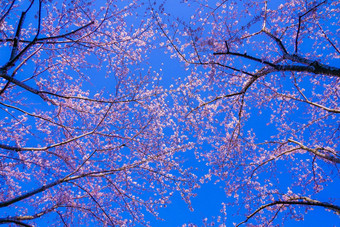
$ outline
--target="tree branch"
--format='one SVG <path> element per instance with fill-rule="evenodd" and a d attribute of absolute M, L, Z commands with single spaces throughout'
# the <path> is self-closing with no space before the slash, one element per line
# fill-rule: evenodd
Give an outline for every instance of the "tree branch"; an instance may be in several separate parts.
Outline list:
<path fill-rule="evenodd" d="M 0 148 L 7 149 L 7 150 L 22 151 L 42 151 L 47 150 L 52 148 L 61 146 L 87 136 L 94 133 L 95 130 L 93 130 L 88 132 L 72 138 L 61 142 L 59 143 L 52 144 L 44 147 L 14 147 L 1 144 L 0 143 Z"/>
<path fill-rule="evenodd" d="M 297 198 L 294 198 L 290 200 L 281 201 L 281 200 L 266 204 L 261 206 L 256 210 L 254 212 L 247 216 L 246 220 L 245 220 L 235 226 L 237 227 L 247 222 L 258 213 L 263 210 L 269 207 L 279 205 L 294 205 L 313 206 L 318 206 L 323 207 L 323 208 L 332 210 L 338 215 L 340 215 L 340 206 L 339 206 L 324 202 L 322 202 L 305 197 L 301 197 Z"/>
<path fill-rule="evenodd" d="M 81 186 L 80 185 L 73 182 L 69 182 L 79 188 L 87 193 L 90 197 L 97 205 L 99 207 L 103 213 L 105 215 L 112 225 L 113 227 L 114 225 L 114 224 L 111 218 L 110 217 L 99 202 L 97 200 L 87 189 Z"/>
<path fill-rule="evenodd" d="M 20 201 L 32 196 L 39 193 L 44 191 L 57 185 L 66 181 L 65 180 L 64 178 L 61 179 L 56 181 L 49 184 L 43 186 L 35 190 L 25 193 L 22 195 L 6 201 L 2 202 L 0 202 L 0 208 L 3 207 L 5 207 Z"/>
<path fill-rule="evenodd" d="M 10 76 L 5 73 L 2 72 L 0 75 L 0 77 L 1 77 L 25 89 L 26 90 L 39 96 L 45 101 L 49 102 L 55 105 L 55 103 L 46 96 L 41 91 L 37 90 L 36 89 L 31 87 L 20 81 Z"/>
<path fill-rule="evenodd" d="M 319 157 L 327 160 L 337 164 L 340 164 L 340 158 L 339 158 L 322 153 L 317 150 L 319 149 L 313 149 L 306 146 L 301 143 L 298 142 L 292 139 L 288 139 L 288 142 L 294 143 L 300 146 L 301 149 L 311 152 L 317 156 Z M 325 149 L 319 148 L 323 150 Z"/>
<path fill-rule="evenodd" d="M 13 45 L 11 53 L 10 60 L 8 61 L 12 61 L 15 56 L 17 55 L 18 47 L 18 41 L 19 41 L 22 28 L 22 26 L 24 22 L 26 15 L 26 14 L 30 9 L 32 6 L 34 2 L 34 0 L 32 0 L 28 8 L 27 8 L 25 12 L 24 10 L 21 14 L 21 16 L 19 20 L 13 42 Z"/>
<path fill-rule="evenodd" d="M 265 33 L 270 35 L 279 45 L 283 53 L 283 58 L 286 59 L 303 64 L 305 65 L 287 65 L 277 64 L 249 55 L 245 53 L 243 54 L 229 51 L 225 52 L 216 52 L 212 55 L 229 55 L 236 56 L 248 59 L 257 62 L 264 64 L 270 67 L 267 72 L 267 74 L 273 72 L 282 72 L 286 71 L 297 72 L 310 72 L 310 73 L 326 75 L 340 77 L 340 68 L 325 65 L 316 61 L 312 61 L 308 59 L 302 57 L 295 54 L 292 55 L 287 53 L 281 41 L 270 33 Z"/>
<path fill-rule="evenodd" d="M 17 220 L 8 218 L 0 218 L 0 224 L 5 224 L 12 223 L 16 224 L 20 226 L 29 227 L 33 227 L 30 225 Z"/>
<path fill-rule="evenodd" d="M 7 219 L 20 221 L 27 220 L 32 220 L 40 217 L 55 210 L 58 206 L 59 205 L 55 205 L 49 208 L 46 208 L 46 209 L 38 213 L 31 215 L 18 216 L 10 217 L 5 218 Z"/>
<path fill-rule="evenodd" d="M 298 51 L 298 43 L 299 35 L 301 27 L 301 21 L 302 17 L 303 17 L 320 6 L 321 5 L 327 2 L 326 1 L 326 0 L 316 5 L 303 14 L 299 16 L 298 30 L 297 31 L 295 42 L 295 53 L 299 52 Z"/>

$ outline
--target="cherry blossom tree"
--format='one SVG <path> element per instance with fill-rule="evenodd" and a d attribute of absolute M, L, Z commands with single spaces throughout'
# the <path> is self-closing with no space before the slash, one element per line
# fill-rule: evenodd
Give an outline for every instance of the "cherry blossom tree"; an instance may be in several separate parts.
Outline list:
<path fill-rule="evenodd" d="M 200 181 L 207 181 L 216 175 L 219 181 L 223 182 L 226 193 L 232 200 L 228 205 L 235 205 L 242 219 L 236 226 L 250 223 L 264 225 L 279 224 L 288 219 L 301 220 L 307 212 L 315 207 L 321 207 L 339 216 L 340 212 L 339 200 L 337 194 L 330 194 L 326 200 L 320 200 L 318 195 L 329 188 L 339 188 L 339 165 L 340 161 L 339 146 L 340 137 L 339 124 L 340 103 L 339 98 L 340 70 L 339 65 L 340 49 L 339 42 L 340 34 L 339 21 L 340 1 L 316 1 L 300 0 L 278 1 L 193 1 L 183 2 L 196 12 L 187 20 L 179 20 L 175 23 L 171 23 L 171 16 L 167 12 L 166 6 L 161 6 L 157 11 L 159 27 L 163 33 L 168 51 L 185 63 L 190 75 L 179 85 L 182 89 L 181 94 L 173 94 L 178 110 L 185 122 L 183 132 L 192 131 L 198 142 L 205 145 L 209 144 L 211 148 L 196 154 L 211 165 L 211 171 Z"/>
<path fill-rule="evenodd" d="M 339 187 L 339 124 L 340 30 L 339 25 L 340 1 L 297 0 L 280 1 L 248 0 L 183 0 L 176 3 L 176 11 L 186 11 L 180 15 L 175 15 L 172 1 L 113 0 L 97 1 L 73 0 L 54 1 L 42 0 L 11 0 L 0 2 L 0 182 L 0 224 L 31 226 L 39 223 L 70 226 L 77 225 L 123 226 L 137 224 L 148 225 L 147 212 L 157 216 L 157 210 L 168 205 L 174 193 L 179 193 L 190 206 L 190 199 L 201 184 L 217 183 L 223 186 L 228 199 L 221 199 L 223 218 L 217 218 L 217 222 L 224 224 L 233 219 L 236 227 L 244 224 L 265 225 L 283 224 L 285 220 L 301 220 L 309 210 L 318 206 L 339 216 L 340 207 L 337 195 L 329 194 L 326 199 L 321 195 L 330 189 Z M 167 84 L 161 83 L 161 72 L 152 67 L 152 54 L 164 49 L 164 55 L 178 60 L 178 68 L 182 67 L 186 74 L 173 76 L 177 79 Z M 198 172 L 183 160 L 189 156 L 205 166 Z M 231 216 L 230 207 L 237 216 Z"/>
<path fill-rule="evenodd" d="M 156 209 L 167 204 L 174 191 L 179 191 L 184 199 L 188 200 L 195 185 L 195 176 L 187 170 L 182 168 L 176 154 L 192 148 L 192 144 L 184 141 L 184 137 L 179 134 L 176 124 L 171 119 L 172 111 L 165 103 L 166 93 L 158 84 L 159 74 L 147 67 L 148 54 L 153 48 L 154 25 L 146 5 L 139 1 L 94 1 L 74 0 L 56 1 L 34 0 L 28 1 L 1 1 L 0 24 L 1 72 L 0 95 L 0 185 L 0 224 L 8 223 L 23 226 L 33 226 L 36 222 L 59 226 L 81 225 L 94 223 L 101 226 L 130 225 L 137 223 L 145 224 L 144 213 L 149 212 L 157 216 Z"/>

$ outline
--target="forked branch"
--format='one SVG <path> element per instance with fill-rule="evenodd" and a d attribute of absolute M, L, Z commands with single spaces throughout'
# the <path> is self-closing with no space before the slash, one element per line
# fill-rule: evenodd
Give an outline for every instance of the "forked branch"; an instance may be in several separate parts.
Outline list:
<path fill-rule="evenodd" d="M 285 64 L 281 64 L 273 62 L 268 61 L 245 53 L 232 52 L 226 42 L 227 52 L 216 52 L 212 55 L 229 55 L 244 58 L 256 62 L 263 64 L 268 67 L 267 71 L 263 71 L 267 74 L 273 72 L 283 72 L 287 71 L 294 72 L 307 72 L 315 74 L 319 74 L 333 76 L 340 77 L 340 68 L 336 67 L 329 66 L 321 63 L 317 61 L 313 61 L 300 56 L 296 54 L 290 54 L 287 52 L 280 39 L 276 37 L 272 34 L 267 31 L 264 31 L 267 35 L 275 41 L 278 45 L 283 54 L 283 59 L 290 60 L 294 62 L 300 63 L 303 65 Z"/>
<path fill-rule="evenodd" d="M 299 16 L 298 28 L 295 41 L 295 55 L 298 51 L 298 41 L 301 27 L 302 17 L 306 16 L 308 14 L 317 8 L 321 5 L 327 2 L 325 1 L 327 0 L 324 0 L 324 1 L 316 5 L 310 9 L 306 12 Z"/>

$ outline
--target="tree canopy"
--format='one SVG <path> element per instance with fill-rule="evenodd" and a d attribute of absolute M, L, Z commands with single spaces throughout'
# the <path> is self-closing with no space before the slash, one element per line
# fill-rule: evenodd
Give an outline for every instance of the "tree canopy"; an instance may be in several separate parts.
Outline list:
<path fill-rule="evenodd" d="M 0 207 L 1 211 L 0 224 L 31 226 L 41 223 L 57 226 L 92 225 L 114 226 L 149 225 L 149 214 L 162 219 L 157 213 L 173 201 L 174 195 L 179 195 L 195 213 L 191 200 L 194 196 L 200 197 L 199 188 L 206 184 L 217 184 L 223 187 L 226 197 L 220 198 L 222 209 L 214 222 L 203 222 L 207 225 L 282 225 L 288 220 L 302 221 L 307 212 L 318 206 L 340 217 L 340 202 L 335 190 L 339 188 L 340 94 L 340 44 L 340 1 L 290 0 L 286 1 L 240 0 L 131 1 L 117 0 L 94 1 L 76 0 L 51 1 L 47 0 L 11 0 L 0 2 Z M 194 222 L 182 224 L 202 225 Z"/>

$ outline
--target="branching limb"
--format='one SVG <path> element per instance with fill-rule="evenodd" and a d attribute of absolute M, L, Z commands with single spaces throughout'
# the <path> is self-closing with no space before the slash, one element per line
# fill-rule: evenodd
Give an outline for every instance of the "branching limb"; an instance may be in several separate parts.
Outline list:
<path fill-rule="evenodd" d="M 92 134 L 94 133 L 94 130 L 88 132 L 64 141 L 43 147 L 14 147 L 1 144 L 0 143 L 0 148 L 7 149 L 7 150 L 20 151 L 44 151 L 53 148 L 61 146 L 77 140 Z"/>
<path fill-rule="evenodd" d="M 281 93 L 269 86 L 263 85 L 265 86 L 273 92 L 279 96 L 289 99 L 295 100 L 303 103 L 307 103 L 308 104 L 319 108 L 324 110 L 328 112 L 337 114 L 340 113 L 340 109 L 332 108 L 330 108 L 328 107 L 315 102 L 310 101 L 307 97 L 302 91 L 299 87 L 297 83 L 295 77 L 294 80 L 295 81 L 294 85 L 300 94 L 303 98 L 303 99 L 296 97 L 297 96 Z"/>
<path fill-rule="evenodd" d="M 104 178 L 109 182 L 109 184 L 113 186 L 114 188 L 121 196 L 120 196 L 124 203 L 126 208 L 127 208 L 132 217 L 133 217 L 134 221 L 138 221 L 138 218 L 135 213 L 131 208 L 128 202 L 125 197 L 126 197 L 131 200 L 135 202 L 137 202 L 135 201 L 137 200 L 132 197 L 121 191 L 114 182 L 113 182 L 107 177 Z"/>
<path fill-rule="evenodd" d="M 310 73 L 326 75 L 340 77 L 340 68 L 331 66 L 325 65 L 316 61 L 312 61 L 295 54 L 289 54 L 286 50 L 281 41 L 276 37 L 268 32 L 265 32 L 277 42 L 280 48 L 283 53 L 283 58 L 286 59 L 303 64 L 305 65 L 290 65 L 276 64 L 244 53 L 231 52 L 227 44 L 227 52 L 216 52 L 212 54 L 217 55 L 228 55 L 241 57 L 247 59 L 264 64 L 269 67 L 265 73 L 268 74 L 274 72 L 282 72 L 286 71 L 295 72 L 308 72 Z"/>
<path fill-rule="evenodd" d="M 295 40 L 295 55 L 298 51 L 298 41 L 301 27 L 302 17 L 306 16 L 308 14 L 312 11 L 319 7 L 321 5 L 327 2 L 325 1 L 327 0 L 324 0 L 324 1 L 316 5 L 310 9 L 306 12 L 299 16 L 299 19 L 298 28 Z"/>
<path fill-rule="evenodd" d="M 113 174 L 117 172 L 122 171 L 129 169 L 132 169 L 156 159 L 165 154 L 162 153 L 154 155 L 151 155 L 139 161 L 133 162 L 134 163 L 124 165 L 118 168 L 98 171 L 94 171 L 80 174 L 79 175 L 75 175 L 82 167 L 93 155 L 95 153 L 100 150 L 95 150 L 91 155 L 80 164 L 76 170 L 64 177 L 57 180 L 53 182 L 42 186 L 32 191 L 28 192 L 16 197 L 0 203 L 0 208 L 8 206 L 20 201 L 21 201 L 34 195 L 40 193 L 60 184 L 67 182 L 75 181 L 75 180 L 87 177 L 104 177 Z M 11 150 L 17 150 L 21 148 L 15 148 L 5 145 L 0 145 L 0 148 Z M 147 127 L 151 120 L 138 132 L 134 135 L 133 139 L 139 135 Z M 105 118 L 109 111 L 111 107 L 109 107 L 104 116 L 101 120 L 97 125 L 95 129 L 97 129 L 102 122 Z M 124 146 L 122 143 L 118 148 Z M 72 138 L 73 141 L 76 138 Z"/>
<path fill-rule="evenodd" d="M 228 51 L 226 52 L 216 52 L 212 54 L 215 55 L 228 55 L 241 57 L 254 61 L 265 64 L 274 68 L 275 68 L 278 66 L 274 64 L 265 60 L 246 54 L 248 53 L 243 53 L 243 54 L 235 52 Z"/>
<path fill-rule="evenodd" d="M 34 227 L 30 225 L 20 221 L 13 219 L 15 220 L 13 220 L 9 218 L 0 218 L 0 224 L 6 224 L 13 223 L 19 226 L 30 227 Z"/>
<path fill-rule="evenodd" d="M 38 37 L 40 33 L 41 25 L 41 8 L 42 2 L 43 1 L 39 0 L 38 21 L 37 32 L 33 40 L 31 41 L 18 53 L 18 48 L 20 36 L 20 32 L 22 28 L 23 21 L 25 17 L 26 13 L 31 7 L 34 1 L 31 2 L 31 4 L 28 9 L 24 12 L 23 12 L 18 25 L 16 35 L 14 39 L 13 40 L 13 46 L 10 59 L 6 64 L 6 65 L 1 68 L 1 77 L 5 78 L 7 82 L 3 89 L 0 91 L 0 95 L 6 90 L 10 83 L 11 82 L 15 83 L 14 82 L 9 78 L 4 77 L 7 75 L 6 73 L 10 68 L 14 66 L 15 62 L 19 60 L 21 56 L 22 56 L 34 45 L 39 42 L 43 43 L 48 40 L 50 40 L 62 38 L 66 38 L 71 35 L 76 33 L 81 30 L 82 30 L 91 25 L 95 22 L 93 21 L 79 28 L 67 33 L 58 36 L 41 38 L 39 39 Z M 15 74 L 14 72 L 11 76 L 13 80 L 13 78 Z M 46 101 L 41 95 L 38 96 L 40 96 Z M 20 85 L 16 83 L 14 84 L 16 84 L 20 86 Z M 24 88 L 27 90 L 29 89 Z"/>
<path fill-rule="evenodd" d="M 32 220 L 40 217 L 55 210 L 57 207 L 58 209 L 58 205 L 55 205 L 42 211 L 33 215 L 16 216 L 7 218 L 7 219 L 20 221 L 27 220 Z"/>
<path fill-rule="evenodd" d="M 212 55 L 227 55 L 240 57 L 263 64 L 269 67 L 266 72 L 265 70 L 266 74 L 273 72 L 282 72 L 286 71 L 297 72 L 307 72 L 316 74 L 320 74 L 332 76 L 340 77 L 340 68 L 326 65 L 319 62 L 310 60 L 300 56 L 297 53 L 297 46 L 301 23 L 301 18 L 317 8 L 318 7 L 327 1 L 323 1 L 315 6 L 299 17 L 299 25 L 297 34 L 296 39 L 295 54 L 290 54 L 288 53 L 280 38 L 273 35 L 266 27 L 266 22 L 267 2 L 265 2 L 265 13 L 263 25 L 260 31 L 246 37 L 249 37 L 261 34 L 263 32 L 275 41 L 282 53 L 283 59 L 291 60 L 291 61 L 303 64 L 304 65 L 282 64 L 277 64 L 243 53 L 232 52 L 229 47 L 226 41 L 226 46 L 227 52 L 216 52 Z M 335 49 L 339 52 L 332 42 L 330 42 Z"/>
<path fill-rule="evenodd" d="M 30 113 L 26 111 L 15 106 L 10 105 L 0 102 L 0 105 L 2 105 L 8 108 L 11 108 L 21 112 L 22 113 L 26 114 L 26 115 L 46 121 L 50 123 L 58 126 L 64 128 L 68 127 L 60 123 L 56 122 L 51 119 L 35 114 Z"/>
<path fill-rule="evenodd" d="M 13 60 L 19 58 L 16 58 L 19 47 L 19 42 L 22 28 L 26 15 L 26 14 L 30 9 L 32 6 L 34 2 L 34 0 L 30 2 L 30 4 L 26 11 L 22 12 L 19 22 L 17 26 L 15 35 L 13 40 L 13 44 L 11 53 L 10 58 L 7 64 L 3 67 L 1 68 L 5 71 L 7 71 L 10 67 L 14 66 L 15 61 Z M 0 92 L 0 95 L 7 89 L 10 83 L 10 82 L 8 79 L 7 82 Z M 40 17 L 41 13 L 39 13 L 39 21 L 40 19 Z M 40 21 L 39 22 L 39 31 L 40 29 Z M 40 10 L 41 8 L 41 0 L 40 2 Z M 14 75 L 15 74 L 12 74 L 12 78 Z"/>
<path fill-rule="evenodd" d="M 26 14 L 30 9 L 32 6 L 34 2 L 34 0 L 30 2 L 30 4 L 26 10 L 27 11 L 22 12 L 21 16 L 19 20 L 19 22 L 17 26 L 16 31 L 13 42 L 13 45 L 11 53 L 10 60 L 8 61 L 12 61 L 17 54 L 18 50 L 19 41 L 23 24 L 25 20 Z"/>
<path fill-rule="evenodd" d="M 40 91 L 27 85 L 24 83 L 10 76 L 5 73 L 1 72 L 0 77 L 4 78 L 5 79 L 10 82 L 11 82 L 24 89 L 39 96 L 45 101 L 49 102 L 55 105 L 56 104 L 45 95 Z"/>
<path fill-rule="evenodd" d="M 300 101 L 305 102 L 316 107 L 320 108 L 329 112 L 336 113 L 340 113 L 340 110 L 339 109 L 335 109 L 329 108 L 314 102 L 311 102 L 304 94 L 297 84 L 296 78 L 294 76 L 294 85 L 300 94 L 300 95 L 305 99 Z M 294 99 L 298 100 L 299 99 L 293 98 Z"/>
<path fill-rule="evenodd" d="M 61 213 L 62 212 L 57 211 L 56 212 L 60 218 L 62 222 L 64 225 L 64 226 L 68 227 L 68 226 Z"/>
<path fill-rule="evenodd" d="M 270 162 L 278 159 L 282 156 L 287 155 L 299 149 L 295 148 L 292 148 L 294 149 L 290 149 L 275 156 L 274 156 L 267 160 L 262 162 L 263 163 L 258 164 L 255 169 L 254 169 L 249 177 L 250 180 L 254 175 L 255 173 L 260 167 L 265 165 Z"/>
<path fill-rule="evenodd" d="M 110 217 L 109 215 L 102 206 L 97 200 L 91 193 L 90 191 L 78 184 L 73 182 L 68 182 L 71 183 L 73 185 L 74 185 L 79 188 L 83 191 L 85 191 L 96 204 L 100 209 L 106 217 L 110 222 L 112 226 L 115 226 L 113 221 Z"/>
<path fill-rule="evenodd" d="M 254 75 L 253 77 L 248 80 L 248 81 L 241 90 L 241 91 L 234 93 L 224 95 L 215 97 L 215 98 L 207 102 L 201 104 L 195 108 L 190 111 L 186 116 L 186 117 L 196 110 L 201 108 L 214 102 L 221 99 L 237 96 L 244 95 L 249 88 L 259 77 L 259 76 Z"/>
<path fill-rule="evenodd" d="M 92 21 L 87 24 L 86 24 L 81 27 L 79 27 L 79 28 L 67 33 L 55 36 L 41 38 L 37 39 L 37 42 L 43 42 L 52 40 L 57 39 L 63 38 L 67 38 L 67 37 L 77 33 L 78 32 L 88 27 L 93 24 L 94 24 L 94 21 Z"/>
<path fill-rule="evenodd" d="M 319 150 L 327 150 L 323 148 L 316 149 L 310 148 L 304 145 L 303 144 L 292 139 L 288 139 L 288 143 L 289 142 L 299 145 L 301 150 L 302 149 L 308 151 L 314 154 L 319 157 L 332 162 L 338 164 L 340 164 L 340 158 L 326 154 L 320 152 Z"/>
<path fill-rule="evenodd" d="M 57 147 L 64 145 L 82 138 L 92 134 L 95 132 L 104 120 L 112 107 L 113 103 L 111 103 L 108 109 L 104 115 L 94 129 L 86 133 L 84 133 L 78 136 L 76 136 L 70 139 L 57 143 L 43 147 L 13 147 L 1 144 L 0 143 L 0 148 L 17 151 L 42 151 Z"/>
<path fill-rule="evenodd" d="M 148 157 L 139 161 L 134 162 L 134 163 L 123 165 L 124 166 L 118 168 L 99 171 L 95 171 L 72 176 L 75 173 L 72 173 L 60 179 L 48 184 L 42 186 L 32 191 L 28 192 L 16 197 L 3 202 L 0 202 L 0 208 L 5 207 L 6 207 L 15 203 L 21 201 L 34 195 L 47 190 L 53 187 L 63 183 L 68 182 L 87 177 L 103 177 L 114 174 L 114 173 L 125 170 L 130 169 L 132 169 L 156 159 L 163 154 L 159 154 L 157 155 L 151 155 Z"/>
<path fill-rule="evenodd" d="M 65 180 L 63 177 L 62 179 L 55 181 L 49 184 L 44 185 L 41 187 L 32 191 L 25 193 L 20 196 L 15 197 L 15 198 L 7 200 L 8 201 L 0 202 L 0 208 L 5 207 L 20 201 L 30 197 L 34 195 L 44 191 L 55 186 L 60 184 L 66 181 Z"/>
<path fill-rule="evenodd" d="M 297 198 L 293 198 L 289 200 L 281 200 L 266 204 L 261 206 L 256 210 L 254 212 L 247 216 L 246 220 L 243 221 L 236 225 L 236 227 L 246 223 L 253 217 L 261 211 L 265 209 L 273 206 L 282 205 L 288 206 L 289 205 L 293 205 L 312 206 L 319 206 L 324 208 L 327 209 L 333 210 L 336 214 L 340 215 L 340 206 L 334 205 L 329 203 L 317 201 L 318 200 L 313 200 L 307 197 L 301 197 Z"/>

